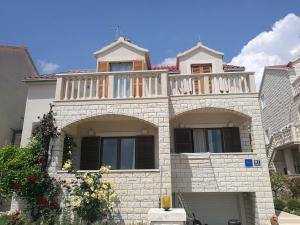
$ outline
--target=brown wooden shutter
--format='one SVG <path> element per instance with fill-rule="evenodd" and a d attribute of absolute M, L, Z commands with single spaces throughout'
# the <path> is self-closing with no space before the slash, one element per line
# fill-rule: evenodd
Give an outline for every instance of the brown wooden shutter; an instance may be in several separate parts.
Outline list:
<path fill-rule="evenodd" d="M 241 152 L 241 143 L 239 129 L 238 127 L 229 127 L 227 128 L 223 128 L 223 138 L 224 148 L 224 152 Z"/>
<path fill-rule="evenodd" d="M 142 85 L 142 80 L 141 78 L 137 79 L 139 78 L 134 78 L 133 81 L 132 92 L 134 97 L 138 96 L 142 97 L 142 91 L 143 91 L 142 87 L 143 83 Z M 142 60 L 134 60 L 133 63 L 133 71 L 139 71 L 144 70 L 144 61 Z M 138 82 L 138 91 L 136 87 L 136 86 L 136 82 Z"/>
<path fill-rule="evenodd" d="M 133 70 L 135 71 L 139 71 L 144 70 L 144 64 L 143 60 L 134 60 L 133 63 Z"/>
<path fill-rule="evenodd" d="M 98 72 L 109 72 L 109 62 L 107 61 L 100 61 L 98 64 Z"/>
<path fill-rule="evenodd" d="M 82 137 L 81 148 L 81 154 L 80 169 L 85 170 L 95 170 L 99 169 L 100 159 L 99 148 L 100 150 L 100 138 L 98 137 L 84 137 L 83 139 Z"/>
<path fill-rule="evenodd" d="M 136 165 L 136 169 L 154 169 L 155 167 L 154 148 L 154 136 L 137 136 L 136 139 L 135 155 Z"/>
<path fill-rule="evenodd" d="M 177 128 L 179 129 L 174 129 L 174 142 L 175 152 L 178 153 L 189 153 L 193 152 L 193 142 L 192 133 L 192 129 L 182 128 Z"/>

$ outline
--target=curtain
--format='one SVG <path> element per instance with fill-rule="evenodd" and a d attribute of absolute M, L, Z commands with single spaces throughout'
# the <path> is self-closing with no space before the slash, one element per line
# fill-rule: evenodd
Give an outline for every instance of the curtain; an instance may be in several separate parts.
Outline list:
<path fill-rule="evenodd" d="M 194 152 L 198 153 L 203 152 L 207 152 L 206 147 L 206 140 L 205 129 L 194 129 L 193 132 L 194 149 Z"/>

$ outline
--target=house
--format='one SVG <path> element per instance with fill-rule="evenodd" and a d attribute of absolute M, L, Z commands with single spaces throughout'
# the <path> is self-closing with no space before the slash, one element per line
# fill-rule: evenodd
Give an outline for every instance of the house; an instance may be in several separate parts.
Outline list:
<path fill-rule="evenodd" d="M 240 219 L 243 224 L 269 224 L 269 219 L 274 213 L 274 209 L 270 184 L 259 104 L 255 85 L 253 72 L 246 72 L 243 67 L 223 65 L 223 53 L 209 48 L 201 43 L 177 55 L 177 66 L 152 66 L 148 49 L 134 45 L 131 41 L 121 38 L 94 53 L 96 61 L 96 71 L 74 71 L 63 73 L 28 77 L 25 81 L 29 88 L 25 115 L 22 139 L 23 147 L 27 143 L 38 116 L 48 111 L 50 102 L 54 104 L 57 125 L 62 133 L 72 135 L 77 145 L 72 157 L 74 167 L 80 170 L 96 170 L 102 165 L 111 165 L 113 171 L 107 176 L 112 182 L 120 200 L 116 212 L 116 217 L 124 223 L 146 221 L 148 209 L 159 207 L 159 197 L 163 194 L 173 195 L 173 207 L 180 207 L 179 195 L 183 197 L 184 201 L 200 220 L 204 223 L 217 225 L 226 224 L 230 218 Z M 62 134 L 53 144 L 51 165 L 49 169 L 52 174 L 67 180 L 74 177 L 62 170 L 63 136 Z"/>
<path fill-rule="evenodd" d="M 267 147 L 267 152 L 270 168 L 288 175 L 300 174 L 300 157 L 299 146 L 300 142 L 299 125 L 300 81 L 299 77 L 300 73 L 300 56 L 286 65 L 269 66 L 265 68 L 259 94 L 262 114 L 262 119 Z"/>
<path fill-rule="evenodd" d="M 26 74 L 38 75 L 38 72 L 26 47 L 22 47 L 8 46 L 4 45 L 0 45 L 0 88 L 1 92 L 0 99 L 0 125 L 0 148 L 7 144 L 13 143 L 14 144 L 19 145 L 21 140 L 21 135 L 27 95 L 27 86 L 22 81 Z"/>

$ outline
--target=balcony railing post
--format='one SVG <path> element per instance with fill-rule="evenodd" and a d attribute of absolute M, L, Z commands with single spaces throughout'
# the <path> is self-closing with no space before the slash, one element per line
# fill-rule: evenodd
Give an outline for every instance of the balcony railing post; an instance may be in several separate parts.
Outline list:
<path fill-rule="evenodd" d="M 256 87 L 254 74 L 249 74 L 249 84 L 248 82 L 249 86 L 249 89 L 251 93 L 255 93 L 256 91 Z"/>
<path fill-rule="evenodd" d="M 168 95 L 168 74 L 167 72 L 163 72 L 162 74 L 161 72 L 161 95 L 164 96 L 164 97 Z"/>
<path fill-rule="evenodd" d="M 58 77 L 57 79 L 56 86 L 55 96 L 55 100 L 61 100 L 62 96 L 61 97 L 62 91 L 63 78 L 62 77 Z"/>
<path fill-rule="evenodd" d="M 209 94 L 210 92 L 209 78 L 208 75 L 205 75 L 204 78 L 204 94 Z"/>
<path fill-rule="evenodd" d="M 111 99 L 114 97 L 114 76 L 113 74 L 109 74 L 108 77 L 108 98 Z"/>

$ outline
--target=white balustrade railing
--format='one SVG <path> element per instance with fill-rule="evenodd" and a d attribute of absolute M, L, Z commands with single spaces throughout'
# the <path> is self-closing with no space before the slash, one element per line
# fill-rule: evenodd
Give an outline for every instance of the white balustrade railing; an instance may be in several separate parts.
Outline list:
<path fill-rule="evenodd" d="M 106 73 L 82 74 L 61 74 L 57 75 L 56 98 L 58 100 L 78 100 L 101 99 L 136 98 L 158 97 L 167 93 L 161 88 L 164 82 L 166 86 L 167 73 L 158 72 L 128 72 L 112 73 L 114 72 Z"/>
<path fill-rule="evenodd" d="M 255 92 L 255 85 L 254 78 L 253 74 L 249 73 L 218 73 L 213 74 L 201 74 L 183 75 L 179 74 L 173 75 L 169 75 L 170 95 L 191 95 L 214 94 L 242 93 L 251 93 Z"/>
<path fill-rule="evenodd" d="M 186 75 L 178 74 L 168 74 L 167 71 L 133 71 L 131 72 L 119 72 L 97 73 L 57 74 L 56 96 L 56 100 L 62 100 L 66 101 L 77 100 L 110 99 L 139 98 L 150 98 L 171 96 L 190 95 L 227 94 L 236 93 L 255 93 L 255 89 L 254 74 L 244 72 L 240 73 L 221 73 L 199 74 Z"/>

